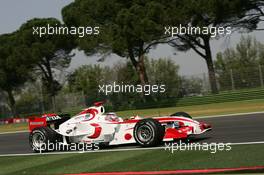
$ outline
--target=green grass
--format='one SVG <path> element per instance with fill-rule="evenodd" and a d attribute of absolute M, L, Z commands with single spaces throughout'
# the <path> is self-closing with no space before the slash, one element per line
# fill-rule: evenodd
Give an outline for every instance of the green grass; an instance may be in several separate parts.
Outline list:
<path fill-rule="evenodd" d="M 262 88 L 257 88 L 253 89 L 247 89 L 231 91 L 227 91 L 221 92 L 218 94 L 211 94 L 203 96 L 198 96 L 181 98 L 177 103 L 177 106 L 184 106 L 202 104 L 221 103 L 226 102 L 230 102 L 247 100 L 258 99 L 264 99 L 264 89 Z"/>
<path fill-rule="evenodd" d="M 231 151 L 220 151 L 214 154 L 207 151 L 178 151 L 173 153 L 173 154 L 168 151 L 162 150 L 144 150 L 120 152 L 85 153 L 81 154 L 77 153 L 73 154 L 55 155 L 41 155 L 31 156 L 9 157 L 0 157 L 0 167 L 1 169 L 0 174 L 10 175 L 17 174 L 15 175 L 55 174 L 91 172 L 101 172 L 124 171 L 146 171 L 165 170 L 188 169 L 219 168 L 250 166 L 264 166 L 264 160 L 263 158 L 264 154 L 263 144 L 258 144 L 256 145 L 240 145 L 233 146 Z"/>
<path fill-rule="evenodd" d="M 184 111 L 191 114 L 191 115 L 195 117 L 199 116 L 216 115 L 227 114 L 238 113 L 249 112 L 264 111 L 264 99 L 257 99 L 255 100 L 250 100 L 231 102 L 220 103 L 208 104 L 190 106 L 178 107 L 159 108 L 149 109 L 132 110 L 124 111 L 119 111 L 116 113 L 120 116 L 125 117 L 129 117 L 135 115 L 150 117 L 151 116 L 156 116 L 169 115 L 178 111 Z M 27 130 L 27 124 L 11 124 L 9 125 L 0 125 L 0 132 L 5 132 L 16 131 Z M 73 113 L 71 114 L 73 115 L 77 113 L 77 112 Z"/>
<path fill-rule="evenodd" d="M 23 131 L 28 129 L 28 123 L 19 123 L 15 124 L 10 124 L 0 125 L 0 133 L 3 132 L 8 132 L 19 131 Z"/>
<path fill-rule="evenodd" d="M 145 109 L 135 110 L 121 111 L 117 112 L 118 115 L 123 116 L 131 116 L 135 115 L 148 116 L 156 116 L 169 115 L 178 111 L 184 111 L 191 114 L 191 115 L 195 117 L 199 116 L 216 115 L 228 114 L 237 113 L 249 112 L 264 111 L 264 99 L 258 99 L 254 100 L 250 100 L 231 102 L 219 103 L 200 105 L 189 106 L 177 107 L 157 108 L 151 109 Z"/>

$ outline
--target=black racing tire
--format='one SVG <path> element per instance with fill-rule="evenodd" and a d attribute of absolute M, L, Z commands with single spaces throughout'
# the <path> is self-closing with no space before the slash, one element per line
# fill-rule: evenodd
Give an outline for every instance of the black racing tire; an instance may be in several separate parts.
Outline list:
<path fill-rule="evenodd" d="M 44 152 L 51 151 L 53 150 L 48 150 L 48 143 L 55 143 L 57 142 L 59 138 L 59 134 L 52 129 L 48 127 L 40 127 L 36 128 L 30 133 L 29 138 L 29 143 L 31 147 L 34 152 Z"/>
<path fill-rule="evenodd" d="M 192 119 L 192 118 L 188 113 L 184 112 L 176 112 L 176 113 L 169 115 L 172 116 L 181 116 Z"/>
<path fill-rule="evenodd" d="M 161 144 L 162 141 L 165 133 L 165 129 L 157 120 L 150 118 L 146 119 L 143 119 L 138 122 L 137 123 L 134 128 L 133 134 L 136 142 L 138 144 L 141 146 L 146 147 L 156 146 L 160 144 Z"/>

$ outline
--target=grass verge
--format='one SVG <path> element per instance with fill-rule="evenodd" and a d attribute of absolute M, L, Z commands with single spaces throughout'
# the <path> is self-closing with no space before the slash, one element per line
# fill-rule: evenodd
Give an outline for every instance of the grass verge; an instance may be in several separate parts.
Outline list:
<path fill-rule="evenodd" d="M 28 128 L 28 123 L 18 123 L 14 124 L 8 124 L 0 125 L 0 133 L 5 132 L 9 132 L 20 131 L 27 130 Z"/>
<path fill-rule="evenodd" d="M 194 117 L 201 116 L 215 115 L 230 114 L 236 113 L 251 112 L 264 111 L 264 99 L 258 99 L 254 100 L 249 100 L 232 102 L 218 103 L 202 105 L 187 106 L 181 107 L 171 107 L 163 108 L 145 109 L 135 110 L 123 111 L 117 112 L 118 115 L 123 116 L 131 116 L 135 115 L 150 116 L 156 116 L 169 115 L 176 112 L 180 111 L 184 111 L 190 114 Z"/>
<path fill-rule="evenodd" d="M 144 150 L 120 152 L 88 153 L 81 154 L 77 153 L 73 154 L 55 155 L 41 155 L 31 156 L 9 157 L 0 157 L 0 165 L 1 169 L 0 174 L 10 175 L 13 174 L 30 175 L 41 174 L 45 175 L 54 174 L 91 172 L 104 172 L 127 171 L 153 171 L 166 170 L 189 169 L 221 168 L 226 168 L 250 166 L 263 166 L 264 162 L 263 155 L 264 155 L 263 144 L 257 144 L 255 145 L 240 145 L 232 146 L 232 151 L 220 151 L 214 154 L 207 151 L 178 151 L 173 153 L 163 150 Z"/>
<path fill-rule="evenodd" d="M 255 100 L 250 100 L 231 102 L 220 103 L 201 105 L 188 106 L 180 107 L 156 108 L 150 109 L 130 110 L 126 111 L 118 111 L 117 113 L 118 115 L 123 117 L 127 117 L 135 115 L 144 116 L 156 116 L 169 115 L 176 112 L 180 111 L 184 111 L 191 114 L 191 115 L 195 117 L 200 116 L 214 115 L 231 114 L 236 113 L 251 112 L 264 111 L 264 99 L 257 99 Z M 7 125 L 0 125 L 0 133 L 5 132 L 27 130 L 27 124 L 11 124 Z"/>

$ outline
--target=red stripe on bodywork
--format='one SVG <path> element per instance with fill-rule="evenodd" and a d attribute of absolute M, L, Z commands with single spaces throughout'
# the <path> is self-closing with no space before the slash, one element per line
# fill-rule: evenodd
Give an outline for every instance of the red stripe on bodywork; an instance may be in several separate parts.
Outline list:
<path fill-rule="evenodd" d="M 106 124 L 123 124 L 136 123 L 142 119 L 135 119 L 137 120 L 132 119 L 131 120 L 127 120 L 120 122 L 111 122 Z"/>
<path fill-rule="evenodd" d="M 197 173 L 195 174 L 208 173 L 215 173 L 235 171 L 255 170 L 264 170 L 264 166 L 254 166 L 252 167 L 247 167 L 229 168 L 220 168 L 204 169 L 200 169 L 182 170 L 175 170 L 157 171 L 137 171 L 131 172 L 133 171 L 127 172 L 104 172 L 90 173 L 72 174 L 66 174 L 69 175 L 155 175 L 180 174 L 190 174 Z"/>
<path fill-rule="evenodd" d="M 98 110 L 96 109 L 90 108 L 92 109 L 87 109 L 79 113 L 79 115 L 83 114 L 87 114 L 88 113 L 96 115 L 98 112 Z"/>
<path fill-rule="evenodd" d="M 154 118 L 157 120 L 161 122 L 163 121 L 165 122 L 172 121 L 176 121 L 174 120 L 179 121 L 184 121 L 193 123 L 197 124 L 198 123 L 190 119 L 185 118 L 171 117 L 164 117 L 162 118 Z"/>
<path fill-rule="evenodd" d="M 192 120 L 183 118 L 169 117 L 164 117 L 162 118 L 152 118 L 162 123 L 173 121 L 184 121 L 193 123 L 197 124 L 198 123 Z M 141 120 L 143 119 L 128 119 L 130 120 L 126 120 L 121 122 L 112 122 L 108 124 L 123 124 L 136 123 Z"/>
<path fill-rule="evenodd" d="M 174 128 L 168 128 L 167 130 L 166 128 L 164 139 L 173 138 L 173 139 L 182 138 L 187 138 L 187 132 L 178 132 L 180 131 Z"/>
<path fill-rule="evenodd" d="M 95 114 L 98 114 L 98 110 L 94 109 L 89 109 L 85 110 L 80 113 L 79 114 L 79 115 L 84 114 L 90 114 L 93 116 L 89 119 L 85 120 L 82 121 L 89 121 L 93 119 L 95 119 L 93 118 L 97 115 Z"/>
<path fill-rule="evenodd" d="M 98 138 L 100 136 L 102 128 L 101 128 L 99 124 L 92 123 L 91 125 L 90 123 L 90 125 L 95 127 L 95 131 L 93 135 L 89 136 L 88 137 L 88 138 L 93 139 Z"/>

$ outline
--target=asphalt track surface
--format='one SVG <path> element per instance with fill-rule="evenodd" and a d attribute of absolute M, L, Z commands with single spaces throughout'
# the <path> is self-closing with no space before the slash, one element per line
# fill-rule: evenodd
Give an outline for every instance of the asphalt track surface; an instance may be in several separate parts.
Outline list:
<path fill-rule="evenodd" d="M 212 124 L 213 130 L 202 135 L 198 136 L 194 138 L 193 142 L 220 143 L 230 143 L 253 142 L 257 142 L 264 141 L 264 113 L 260 114 L 251 114 L 235 116 L 226 116 L 198 119 L 196 120 L 201 121 Z M 23 133 L 18 133 L 0 134 L 0 155 L 9 154 L 23 154 L 32 153 L 28 141 L 28 137 L 29 133 L 25 132 L 21 132 Z M 139 146 L 135 145 L 121 145 L 123 146 L 118 146 L 110 148 L 104 148 L 107 149 L 114 149 L 135 148 Z"/>

